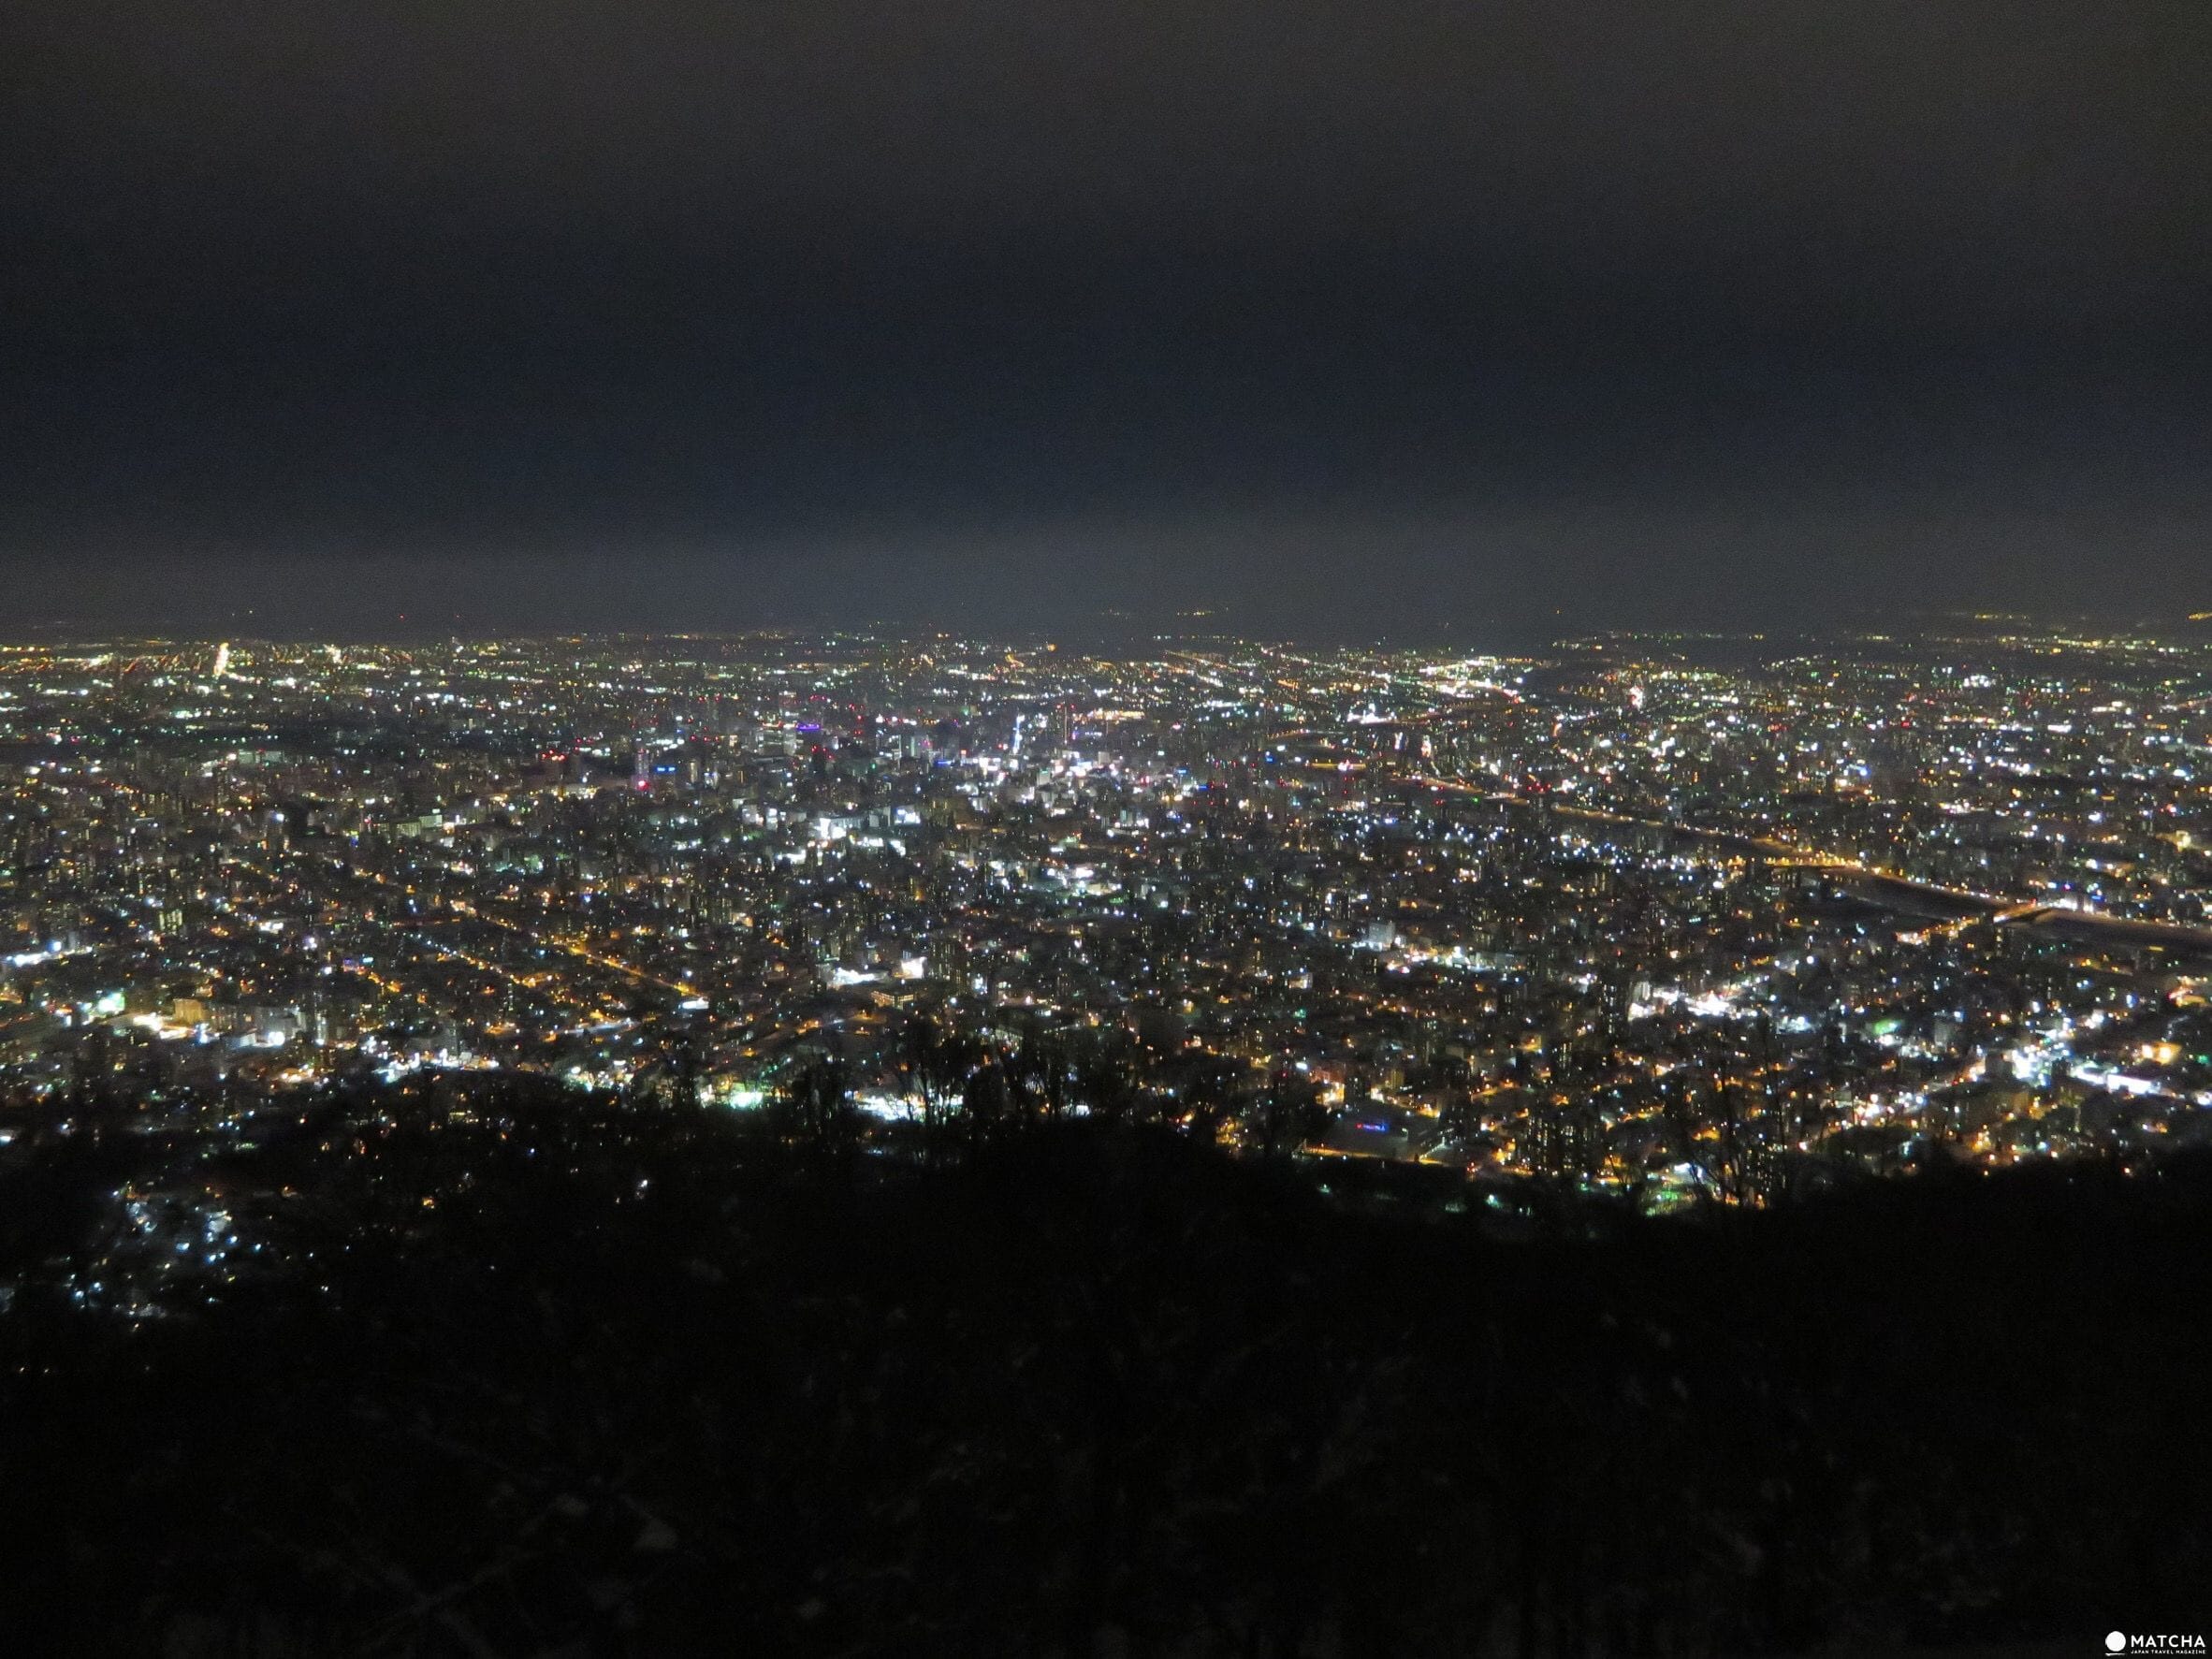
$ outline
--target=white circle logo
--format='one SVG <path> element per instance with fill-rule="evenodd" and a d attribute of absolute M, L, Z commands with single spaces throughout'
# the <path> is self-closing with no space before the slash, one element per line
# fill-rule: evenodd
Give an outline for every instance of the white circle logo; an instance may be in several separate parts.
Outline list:
<path fill-rule="evenodd" d="M 2105 1646 L 2109 1652 L 2119 1653 L 2126 1648 L 2127 1638 L 2121 1632 L 2112 1631 L 2105 1638 Z"/>

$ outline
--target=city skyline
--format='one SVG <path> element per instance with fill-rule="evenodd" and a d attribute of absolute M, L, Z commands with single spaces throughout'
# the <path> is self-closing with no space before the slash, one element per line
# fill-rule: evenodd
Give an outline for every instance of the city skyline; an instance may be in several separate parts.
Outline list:
<path fill-rule="evenodd" d="M 159 1099 L 248 1076 L 280 1102 L 373 1074 L 519 1072 L 590 1088 L 665 1087 L 672 1064 L 707 1099 L 755 1105 L 822 1062 L 896 1121 L 915 1103 L 902 1026 L 938 1021 L 962 1039 L 1142 1045 L 1159 1109 L 1226 1113 L 1196 1135 L 1246 1150 L 1273 1075 L 1322 1085 L 1339 1131 L 1363 1112 L 1421 1124 L 1418 1157 L 1477 1179 L 1550 1175 L 1615 1198 L 1656 1181 L 1715 1197 L 1719 1177 L 1699 1163 L 1709 1088 L 1753 1069 L 1727 1124 L 1784 1184 L 1854 1161 L 1856 1131 L 1887 1120 L 1893 1160 L 2019 1155 L 1988 1134 L 2025 1127 L 2059 1157 L 2146 1157 L 2161 1146 L 2048 1127 L 2103 1094 L 2170 1101 L 2155 1135 L 2190 1144 L 2212 1085 L 2191 1026 L 2212 952 L 2202 754 L 2212 715 L 2212 640 L 2059 633 L 1993 618 L 1926 633 L 1804 640 L 1618 634 L 1524 657 L 1180 637 L 1121 655 L 947 633 L 456 639 L 415 645 L 126 642 L 0 647 L 0 716 L 20 778 L 0 818 L 0 877 L 18 942 L 2 977 L 18 1105 L 67 1104 L 121 1039 Z M 1615 1142 L 1558 1163 L 1559 1113 Z M 1758 1061 L 1722 1035 L 1749 1020 Z"/>

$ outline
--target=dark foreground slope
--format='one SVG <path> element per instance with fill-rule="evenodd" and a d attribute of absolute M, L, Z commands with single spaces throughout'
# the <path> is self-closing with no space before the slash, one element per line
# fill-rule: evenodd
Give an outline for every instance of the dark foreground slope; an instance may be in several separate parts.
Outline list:
<path fill-rule="evenodd" d="M 1344 1214 L 1289 1168 L 1236 1165 L 1167 1135 L 1062 1126 L 930 1172 L 872 1177 L 871 1163 L 805 1164 L 703 1116 L 616 1132 L 546 1109 L 510 1115 L 495 1140 L 406 1125 L 282 1173 L 293 1193 L 256 1215 L 300 1270 L 238 1286 L 201 1316 L 125 1326 L 26 1303 L 0 1323 L 0 1582 L 17 1652 L 1346 1654 L 1750 1652 L 2054 1639 L 2085 1652 L 2111 1627 L 2200 1629 L 2210 1609 L 2204 1307 L 2212 1186 L 2186 1169 L 2151 1181 L 1926 1179 L 1789 1215 L 1615 1229 L 1604 1241 L 1492 1244 L 1461 1221 Z"/>

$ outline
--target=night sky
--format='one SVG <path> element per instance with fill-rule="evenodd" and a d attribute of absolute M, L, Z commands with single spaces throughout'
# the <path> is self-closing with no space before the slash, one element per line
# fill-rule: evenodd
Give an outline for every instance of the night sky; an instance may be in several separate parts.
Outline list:
<path fill-rule="evenodd" d="M 1558 626 L 1863 622 L 1952 604 L 2086 607 L 2151 618 L 2212 606 L 2212 11 L 2202 0 L 1632 4 L 985 0 L 28 0 L 0 18 L 0 546 L 9 625 L 376 631 L 897 620 L 1060 630 L 1115 606 L 1147 624 L 1202 607 L 1254 631 L 1516 638 Z"/>

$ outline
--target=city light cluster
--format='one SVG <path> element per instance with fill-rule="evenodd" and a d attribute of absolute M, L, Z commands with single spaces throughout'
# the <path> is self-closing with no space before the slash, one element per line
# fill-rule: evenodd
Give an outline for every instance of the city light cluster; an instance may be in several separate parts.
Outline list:
<path fill-rule="evenodd" d="M 492 1113 L 470 1081 L 519 1076 L 621 1100 L 760 1112 L 831 1078 L 861 1143 L 895 1161 L 948 1116 L 1131 1113 L 1253 1156 L 1421 1168 L 1455 1184 L 1447 1202 L 1512 1216 L 1540 1189 L 1660 1209 L 1768 1202 L 1812 1185 L 1944 1162 L 2103 1158 L 2132 1169 L 2202 1138 L 2212 1114 L 2212 650 L 2148 640 L 2069 638 L 2001 624 L 1908 637 L 1792 643 L 1608 635 L 1527 659 L 1183 638 L 1112 657 L 1045 643 L 858 634 L 461 641 L 423 648 L 133 642 L 0 651 L 0 1158 L 36 1159 L 78 1135 L 128 1136 L 140 1157 L 112 1198 L 110 1244 L 69 1271 L 84 1303 L 151 1313 L 162 1282 L 232 1283 L 263 1254 L 223 1159 L 357 1087 L 447 1090 L 457 1122 Z M 326 1137 L 374 1133 L 340 1113 Z"/>

